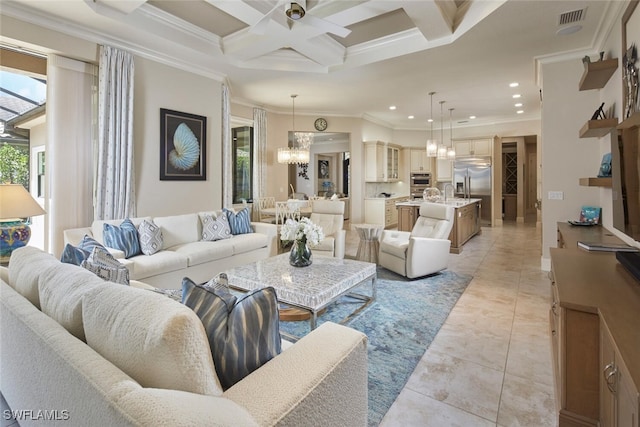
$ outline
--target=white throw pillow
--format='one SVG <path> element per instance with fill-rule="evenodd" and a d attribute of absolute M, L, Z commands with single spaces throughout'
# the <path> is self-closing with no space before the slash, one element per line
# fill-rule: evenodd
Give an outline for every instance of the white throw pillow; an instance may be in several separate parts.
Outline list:
<path fill-rule="evenodd" d="M 87 259 L 81 262 L 80 266 L 88 270 L 105 280 L 125 285 L 129 285 L 129 270 L 121 263 L 112 256 L 105 248 L 95 246 L 92 252 Z"/>
<path fill-rule="evenodd" d="M 204 214 L 201 218 L 203 227 L 202 232 L 202 241 L 215 241 L 230 238 L 232 235 L 230 226 L 226 215 L 220 215 L 214 218 L 211 214 Z"/>
<path fill-rule="evenodd" d="M 139 239 L 142 252 L 146 255 L 152 255 L 162 249 L 163 245 L 163 237 L 161 228 L 156 225 L 153 220 L 149 221 L 145 220 L 138 226 Z"/>

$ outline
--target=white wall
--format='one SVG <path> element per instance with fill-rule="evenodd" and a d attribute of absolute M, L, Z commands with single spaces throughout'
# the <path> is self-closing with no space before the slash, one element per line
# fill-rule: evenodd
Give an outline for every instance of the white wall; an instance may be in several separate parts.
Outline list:
<path fill-rule="evenodd" d="M 202 76 L 193 74 L 138 57 L 135 57 L 134 133 L 136 177 L 136 196 L 138 216 L 151 215 L 155 216 L 170 215 L 222 208 L 222 200 L 221 83 Z M 207 167 L 207 181 L 159 181 L 160 163 L 160 108 L 164 108 L 207 117 L 206 151 Z"/>

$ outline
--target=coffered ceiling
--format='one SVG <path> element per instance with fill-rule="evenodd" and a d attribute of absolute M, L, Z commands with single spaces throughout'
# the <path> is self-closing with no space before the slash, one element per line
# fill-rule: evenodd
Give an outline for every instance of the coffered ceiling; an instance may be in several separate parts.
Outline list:
<path fill-rule="evenodd" d="M 229 84 L 234 101 L 282 112 L 290 111 L 292 94 L 296 93 L 296 114 L 363 117 L 399 129 L 427 129 L 427 120 L 432 114 L 438 126 L 441 100 L 446 122 L 451 108 L 454 126 L 496 123 L 539 118 L 541 99 L 536 72 L 536 59 L 548 60 L 558 55 L 578 59 L 588 53 L 595 59 L 601 44 L 627 1 L 557 0 L 390 0 L 300 0 L 307 14 L 294 22 L 284 15 L 291 2 L 270 0 L 1 0 L 1 13 L 94 41 L 119 46 L 143 56 L 225 81 Z M 582 11 L 577 22 L 560 23 L 562 13 Z M 428 94 L 435 91 L 432 113 Z M 509 87 L 510 82 L 519 82 L 517 89 Z M 511 98 L 516 92 L 522 96 L 517 100 Z"/>

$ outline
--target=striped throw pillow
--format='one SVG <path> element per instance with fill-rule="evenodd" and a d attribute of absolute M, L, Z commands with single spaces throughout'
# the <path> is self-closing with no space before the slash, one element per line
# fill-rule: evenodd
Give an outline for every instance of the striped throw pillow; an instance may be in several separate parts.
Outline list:
<path fill-rule="evenodd" d="M 248 208 L 244 208 L 237 213 L 234 212 L 225 208 L 223 210 L 227 217 L 231 230 L 231 234 L 235 235 L 253 233 L 253 230 L 251 226 L 250 217 Z"/>
<path fill-rule="evenodd" d="M 138 231 L 130 219 L 125 219 L 118 227 L 104 222 L 103 230 L 104 242 L 107 247 L 113 248 L 121 250 L 125 253 L 125 259 L 142 253 L 139 242 Z"/>
<path fill-rule="evenodd" d="M 278 305 L 275 290 L 269 287 L 251 292 L 239 300 L 230 293 L 219 289 L 213 290 L 195 283 L 186 277 L 182 284 L 182 302 L 196 313 L 202 321 L 207 333 L 217 375 L 224 390 L 232 386 L 281 352 L 281 339 L 279 331 L 279 318 Z"/>

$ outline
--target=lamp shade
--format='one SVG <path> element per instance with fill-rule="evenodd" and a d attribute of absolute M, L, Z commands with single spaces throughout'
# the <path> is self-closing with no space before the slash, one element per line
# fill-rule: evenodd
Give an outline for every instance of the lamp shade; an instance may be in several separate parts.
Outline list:
<path fill-rule="evenodd" d="M 19 184 L 0 184 L 0 220 L 20 218 L 42 215 L 46 213 L 42 207 L 37 203 L 23 185 Z"/>

